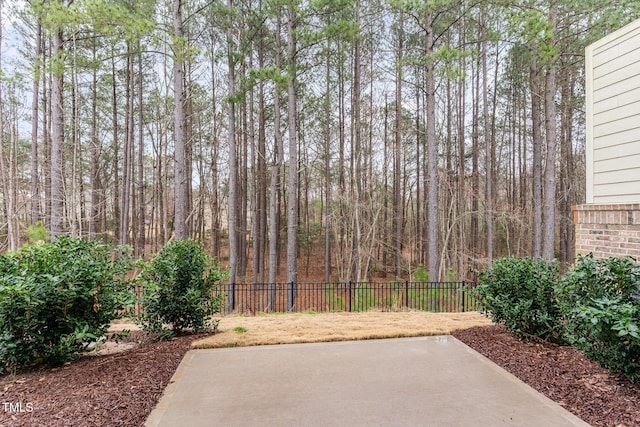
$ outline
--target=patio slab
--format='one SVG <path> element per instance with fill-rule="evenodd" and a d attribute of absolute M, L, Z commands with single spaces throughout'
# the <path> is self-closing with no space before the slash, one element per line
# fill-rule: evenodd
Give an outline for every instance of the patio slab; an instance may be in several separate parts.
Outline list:
<path fill-rule="evenodd" d="M 588 426 L 583 421 L 453 337 L 440 336 L 413 338 L 196 350 L 189 351 L 181 363 L 159 403 L 147 419 L 146 426 L 290 426 L 460 426 L 475 425 L 508 426 Z"/>

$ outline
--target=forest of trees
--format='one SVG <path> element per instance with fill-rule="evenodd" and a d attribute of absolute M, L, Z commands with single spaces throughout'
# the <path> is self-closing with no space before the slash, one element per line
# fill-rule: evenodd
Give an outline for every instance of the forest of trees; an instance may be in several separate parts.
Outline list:
<path fill-rule="evenodd" d="M 640 2 L 583 0 L 172 0 L 0 0 L 0 251 L 15 250 L 27 241 L 27 228 L 42 223 L 53 237 L 64 234 L 131 245 L 139 256 L 151 254 L 169 240 L 191 237 L 200 241 L 229 268 L 230 280 L 262 283 L 309 278 L 309 265 L 324 267 L 324 280 L 372 280 L 383 277 L 406 277 L 422 263 L 432 279 L 464 279 L 496 257 L 511 254 L 574 261 L 572 205 L 584 203 L 584 46 L 639 16 Z"/>

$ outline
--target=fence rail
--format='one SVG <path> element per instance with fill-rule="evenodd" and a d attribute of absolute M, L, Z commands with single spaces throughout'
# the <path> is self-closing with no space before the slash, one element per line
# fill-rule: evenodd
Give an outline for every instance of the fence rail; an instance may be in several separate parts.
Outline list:
<path fill-rule="evenodd" d="M 406 309 L 436 312 L 461 312 L 476 310 L 476 300 L 471 291 L 475 286 L 475 282 L 421 282 L 400 281 L 396 282 L 385 282 L 289 283 L 255 284 L 220 284 L 215 292 L 225 294 L 227 302 L 227 313 L 292 312 L 334 312 L 338 311 L 357 312 L 376 310 L 388 311 Z"/>

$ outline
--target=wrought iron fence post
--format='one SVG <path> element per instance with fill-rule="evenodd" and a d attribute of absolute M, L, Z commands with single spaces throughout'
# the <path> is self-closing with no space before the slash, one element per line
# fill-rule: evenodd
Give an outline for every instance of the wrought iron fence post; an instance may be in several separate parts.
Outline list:
<path fill-rule="evenodd" d="M 294 302 L 294 282 L 290 282 L 288 283 L 287 296 L 287 312 L 291 312 L 293 308 Z"/>
<path fill-rule="evenodd" d="M 405 308 L 410 308 L 409 305 L 409 282 L 407 279 L 405 282 Z"/>
<path fill-rule="evenodd" d="M 353 311 L 352 310 L 352 295 L 351 297 L 352 291 L 352 281 L 349 281 L 348 298 L 349 308 L 349 312 Z"/>
<path fill-rule="evenodd" d="M 233 313 L 235 309 L 235 282 L 233 283 L 229 283 L 228 286 L 228 303 L 227 312 L 229 313 Z"/>
<path fill-rule="evenodd" d="M 462 312 L 465 312 L 466 310 L 465 298 L 466 296 L 467 291 L 466 282 L 464 279 L 462 282 L 462 287 L 463 291 L 462 296 Z"/>

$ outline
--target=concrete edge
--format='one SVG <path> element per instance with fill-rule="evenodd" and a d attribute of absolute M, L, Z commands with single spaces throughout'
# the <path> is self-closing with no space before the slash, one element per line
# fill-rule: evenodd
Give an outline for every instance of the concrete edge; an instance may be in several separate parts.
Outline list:
<path fill-rule="evenodd" d="M 185 375 L 186 371 L 190 366 L 194 355 L 193 350 L 189 349 L 183 358 L 179 365 L 159 399 L 158 403 L 151 411 L 144 424 L 145 427 L 157 427 L 160 423 L 167 409 L 168 404 L 171 402 L 172 398 L 175 393 L 179 383 Z"/>
<path fill-rule="evenodd" d="M 573 413 L 548 397 L 542 393 L 536 390 L 526 383 L 488 358 L 458 339 L 453 336 L 451 336 L 455 342 L 459 343 L 466 351 L 472 354 L 481 361 L 481 362 L 512 382 L 518 383 L 524 386 L 528 393 L 547 407 L 551 411 L 556 413 L 566 419 L 574 425 L 590 427 L 590 425 Z"/>

